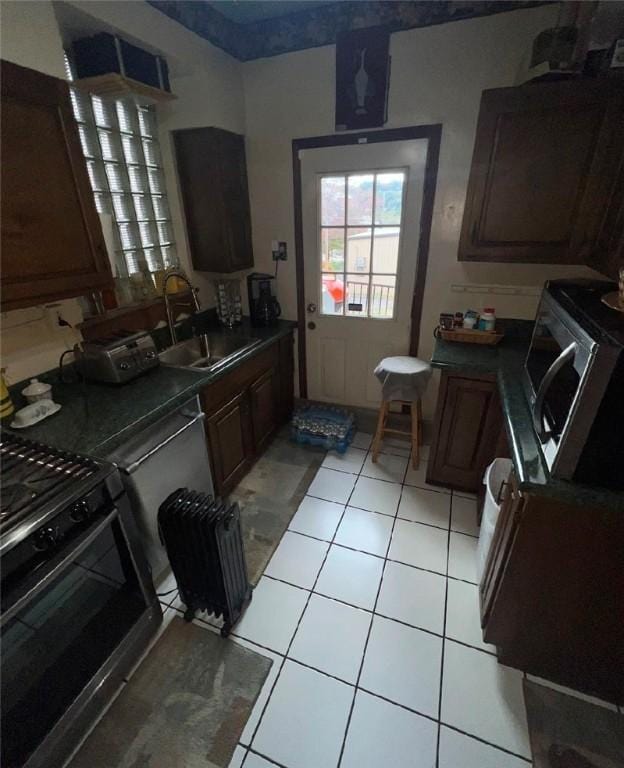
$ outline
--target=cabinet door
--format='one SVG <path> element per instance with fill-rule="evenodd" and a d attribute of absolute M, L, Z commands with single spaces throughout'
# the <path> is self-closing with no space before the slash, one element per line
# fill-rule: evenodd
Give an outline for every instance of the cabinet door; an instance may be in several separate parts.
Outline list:
<path fill-rule="evenodd" d="M 2 256 L 2 309 L 6 310 L 88 293 L 112 282 L 108 257 L 71 106 L 67 82 L 2 60 L 1 69 L 2 200 L 1 206 Z"/>
<path fill-rule="evenodd" d="M 207 418 L 207 429 L 215 489 L 216 493 L 221 495 L 230 491 L 247 471 L 252 455 L 250 412 L 247 393 L 243 392 L 235 397 L 215 413 Z"/>
<path fill-rule="evenodd" d="M 225 212 L 224 224 L 228 246 L 228 272 L 236 271 L 253 267 L 253 257 L 251 239 L 251 221 L 244 137 L 227 131 L 219 131 L 219 144 L 220 174 Z"/>
<path fill-rule="evenodd" d="M 559 263 L 589 263 L 595 256 L 605 214 L 616 195 L 617 172 L 621 163 L 624 140 L 624 84 L 616 81 L 587 80 L 531 84 L 518 87 L 485 91 L 482 96 L 459 249 L 459 260 L 482 261 Z"/>
<path fill-rule="evenodd" d="M 272 436 L 277 428 L 278 412 L 278 390 L 279 382 L 276 370 L 272 368 L 266 372 L 250 386 L 250 391 L 254 440 L 254 445 L 256 452 L 260 452 L 266 443 Z"/>
<path fill-rule="evenodd" d="M 178 172 L 193 266 L 198 270 L 227 273 L 253 266 L 249 204 L 244 137 L 216 128 L 181 129 L 173 132 Z"/>
<path fill-rule="evenodd" d="M 481 484 L 485 469 L 494 457 L 503 427 L 501 409 L 495 380 L 491 378 L 468 377 L 442 373 L 434 426 L 434 439 L 428 464 L 427 481 L 477 493 Z"/>

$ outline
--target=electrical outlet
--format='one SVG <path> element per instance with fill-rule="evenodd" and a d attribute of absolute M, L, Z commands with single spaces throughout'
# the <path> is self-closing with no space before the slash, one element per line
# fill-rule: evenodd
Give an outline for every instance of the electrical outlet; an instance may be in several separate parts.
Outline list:
<path fill-rule="evenodd" d="M 278 256 L 279 260 L 287 261 L 287 243 L 284 241 L 278 241 Z"/>

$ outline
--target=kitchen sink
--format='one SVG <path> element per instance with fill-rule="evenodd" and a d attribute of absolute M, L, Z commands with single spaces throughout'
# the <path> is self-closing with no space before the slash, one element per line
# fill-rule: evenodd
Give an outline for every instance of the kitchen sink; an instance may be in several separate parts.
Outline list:
<path fill-rule="evenodd" d="M 229 336 L 225 334 L 207 334 L 180 342 L 160 352 L 159 357 L 161 364 L 176 367 L 202 369 L 207 369 L 216 365 L 225 358 L 246 347 L 256 344 L 257 340 L 239 336 Z"/>

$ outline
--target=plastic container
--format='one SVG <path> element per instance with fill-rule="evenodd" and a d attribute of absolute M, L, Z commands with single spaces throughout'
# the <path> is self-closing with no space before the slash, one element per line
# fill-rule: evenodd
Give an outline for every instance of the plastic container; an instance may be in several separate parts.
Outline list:
<path fill-rule="evenodd" d="M 318 406 L 313 405 L 299 407 L 293 416 L 291 424 L 291 438 L 301 444 L 308 444 L 328 450 L 335 450 L 339 453 L 344 453 L 352 440 L 356 429 L 354 414 L 344 409 L 328 406 Z"/>
<path fill-rule="evenodd" d="M 51 385 L 40 381 L 36 378 L 32 378 L 29 385 L 21 391 L 22 394 L 30 404 L 43 400 L 47 400 L 51 399 Z"/>
<path fill-rule="evenodd" d="M 482 330 L 489 331 L 495 331 L 496 322 L 495 309 L 493 308 L 484 308 L 483 312 L 481 315 L 479 326 Z"/>
<path fill-rule="evenodd" d="M 500 505 L 497 500 L 502 483 L 507 480 L 512 468 L 512 460 L 505 458 L 496 458 L 488 467 L 485 472 L 483 482 L 486 487 L 486 491 L 477 550 L 477 568 L 479 582 L 482 578 L 486 561 L 500 509 Z"/>

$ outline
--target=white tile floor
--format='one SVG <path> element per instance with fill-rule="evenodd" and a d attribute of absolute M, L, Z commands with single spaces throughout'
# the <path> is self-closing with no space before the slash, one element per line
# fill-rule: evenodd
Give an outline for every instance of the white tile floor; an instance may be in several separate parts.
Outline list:
<path fill-rule="evenodd" d="M 231 768 L 371 768 L 386 765 L 396 768 L 517 768 L 529 765 L 530 754 L 520 672 L 498 664 L 492 647 L 483 643 L 479 624 L 475 558 L 477 540 L 476 499 L 427 486 L 423 470 L 409 469 L 406 449 L 397 440 L 374 465 L 369 454 L 370 436 L 360 433 L 343 458 L 330 455 L 324 462 L 254 592 L 253 600 L 231 638 L 275 660 L 231 762 Z"/>

